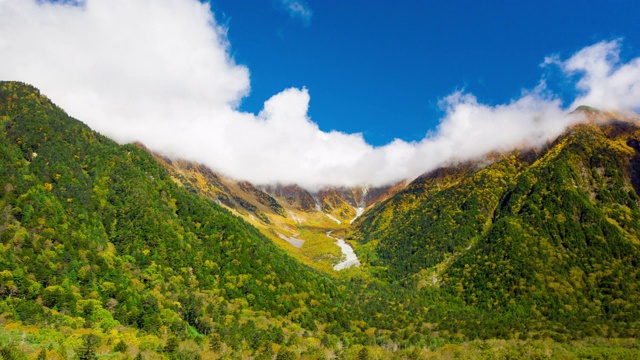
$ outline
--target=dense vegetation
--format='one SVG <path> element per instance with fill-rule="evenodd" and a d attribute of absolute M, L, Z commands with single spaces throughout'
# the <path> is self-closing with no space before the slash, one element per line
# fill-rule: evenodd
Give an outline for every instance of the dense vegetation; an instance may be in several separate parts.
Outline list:
<path fill-rule="evenodd" d="M 499 321 L 510 319 L 513 324 L 496 326 L 494 336 L 503 337 L 516 331 L 525 339 L 535 332 L 574 337 L 598 335 L 615 336 L 637 336 L 640 329 L 640 313 L 637 306 L 640 301 L 640 199 L 634 185 L 637 181 L 637 150 L 632 147 L 640 136 L 637 124 L 632 122 L 611 121 L 601 125 L 587 124 L 577 126 L 541 152 L 512 153 L 485 167 L 469 164 L 435 171 L 420 178 L 400 194 L 364 216 L 355 234 L 370 251 L 369 262 L 384 269 L 380 274 L 393 279 L 403 279 L 412 286 L 435 286 L 473 307 L 477 314 L 502 314 Z M 469 336 L 480 336 L 487 330 L 471 329 L 468 322 L 463 327 Z"/>
<path fill-rule="evenodd" d="M 0 143 L 0 208 L 2 212 L 0 260 L 1 296 L 0 310 L 14 320 L 27 324 L 78 327 L 107 331 L 119 324 L 158 334 L 209 334 L 214 328 L 237 349 L 254 334 L 258 345 L 266 340 L 283 343 L 281 326 L 296 323 L 303 329 L 316 330 L 316 321 L 331 325 L 344 316 L 343 299 L 329 279 L 294 261 L 247 224 L 224 209 L 177 186 L 162 167 L 145 151 L 133 145 L 120 146 L 69 117 L 32 88 L 15 83 L 3 83 L 0 92 L 0 113 L 3 131 Z M 254 320 L 264 318 L 279 319 L 257 325 Z M 239 324 L 243 317 L 253 321 Z"/>
<path fill-rule="evenodd" d="M 377 208 L 361 221 L 359 231 L 367 243 L 359 248 L 366 265 L 331 277 L 298 262 L 249 224 L 205 197 L 199 196 L 194 184 L 182 185 L 146 150 L 136 145 L 120 146 L 71 118 L 32 87 L 14 82 L 0 82 L 0 359 L 101 359 L 296 358 L 425 358 L 431 356 L 479 358 L 604 356 L 626 358 L 638 357 L 637 325 L 638 245 L 638 199 L 626 172 L 616 173 L 615 168 L 633 167 L 633 150 L 622 142 L 622 136 L 587 126 L 576 134 L 591 134 L 608 145 L 606 134 L 615 139 L 611 148 L 585 147 L 594 165 L 587 182 L 599 192 L 584 192 L 565 182 L 562 158 L 572 159 L 571 134 L 534 162 L 537 156 L 508 157 L 481 170 L 469 165 L 418 180 L 399 196 Z M 580 207 L 563 205 L 556 195 L 580 201 Z M 555 220 L 535 220 L 547 210 Z M 263 205 L 281 209 L 265 196 Z M 560 169 L 549 171 L 544 159 Z M 556 192 L 555 184 L 565 184 L 563 192 Z M 571 243 L 567 238 L 583 239 L 586 243 Z"/>

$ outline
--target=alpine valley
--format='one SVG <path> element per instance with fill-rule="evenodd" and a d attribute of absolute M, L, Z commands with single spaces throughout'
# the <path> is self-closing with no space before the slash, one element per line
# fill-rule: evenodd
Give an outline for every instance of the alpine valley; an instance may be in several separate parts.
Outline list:
<path fill-rule="evenodd" d="M 584 106 L 573 111 L 586 119 L 544 146 L 478 156 L 477 160 L 455 163 L 387 187 L 327 187 L 313 192 L 292 184 L 262 185 L 231 179 L 200 164 L 155 153 L 139 143 L 120 145 L 67 115 L 34 87 L 19 82 L 0 82 L 0 356 L 4 359 L 412 359 L 443 358 L 488 359 L 635 359 L 640 358 L 640 119 L 636 114 L 608 113 Z"/>

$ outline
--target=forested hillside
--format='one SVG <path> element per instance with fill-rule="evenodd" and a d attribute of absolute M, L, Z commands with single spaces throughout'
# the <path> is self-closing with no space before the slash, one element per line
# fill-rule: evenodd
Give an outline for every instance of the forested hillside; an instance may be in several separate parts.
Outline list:
<path fill-rule="evenodd" d="M 250 346 L 255 349 L 264 342 L 283 343 L 281 326 L 299 325 L 301 329 L 316 330 L 316 321 L 329 324 L 344 316 L 343 298 L 329 279 L 292 259 L 252 227 L 211 201 L 198 197 L 179 187 L 169 177 L 167 171 L 145 151 L 133 145 L 120 146 L 69 117 L 35 89 L 18 83 L 1 83 L 0 88 L 0 113 L 3 129 L 0 140 L 0 207 L 2 214 L 0 229 L 1 308 L 5 321 L 20 321 L 25 324 L 92 329 L 106 333 L 119 324 L 158 334 L 152 349 L 162 345 L 169 334 L 207 334 L 216 329 L 232 348 L 240 350 L 243 342 L 256 341 Z"/>
<path fill-rule="evenodd" d="M 585 335 L 636 336 L 640 325 L 640 312 L 635 304 L 640 303 L 640 202 L 638 195 L 638 140 L 640 132 L 637 121 L 616 119 L 614 114 L 604 114 L 585 108 L 585 115 L 601 121 L 576 126 L 544 149 L 493 156 L 497 160 L 491 164 L 470 163 L 437 170 L 416 180 L 403 192 L 367 214 L 360 220 L 353 235 L 371 252 L 370 263 L 384 268 L 383 276 L 394 279 L 403 279 L 412 286 L 432 286 L 460 299 L 477 310 L 505 312 L 519 318 L 525 334 L 532 329 L 559 329 L 565 333 Z"/>
<path fill-rule="evenodd" d="M 0 357 L 6 359 L 199 359 L 203 358 L 316 359 L 528 358 L 589 357 L 638 358 L 638 297 L 638 182 L 637 127 L 631 123 L 578 127 L 541 152 L 516 153 L 494 158 L 483 167 L 469 163 L 423 176 L 399 194 L 365 214 L 353 234 L 362 241 L 356 249 L 364 265 L 329 275 L 295 260 L 262 233 L 193 186 L 205 171 L 173 175 L 139 144 L 119 145 L 67 115 L 31 86 L 15 82 L 0 82 Z M 283 213 L 268 197 L 259 192 L 256 208 Z M 259 191 L 249 183 L 239 185 L 247 193 Z M 324 202 L 342 206 L 335 194 Z M 231 195 L 216 185 L 209 192 Z"/>

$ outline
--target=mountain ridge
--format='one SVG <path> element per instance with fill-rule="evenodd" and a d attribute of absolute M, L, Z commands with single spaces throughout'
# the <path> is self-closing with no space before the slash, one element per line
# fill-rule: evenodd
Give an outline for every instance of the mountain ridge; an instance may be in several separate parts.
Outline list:
<path fill-rule="evenodd" d="M 177 160 L 154 153 L 138 142 L 136 145 L 148 152 L 168 170 L 175 182 L 193 192 L 217 202 L 253 225 L 283 249 L 307 264 L 329 273 L 342 256 L 335 239 L 325 235 L 329 231 L 334 231 L 346 228 L 367 209 L 390 197 L 405 186 L 405 181 L 395 185 L 377 188 L 363 187 L 348 188 L 328 186 L 319 190 L 312 192 L 295 185 L 254 185 L 247 181 L 232 179 L 217 173 L 203 165 L 184 160 Z"/>
<path fill-rule="evenodd" d="M 424 175 L 389 198 L 376 204 L 350 225 L 352 212 L 339 224 L 327 216 L 340 215 L 343 204 L 368 204 L 363 190 L 334 189 L 313 199 L 313 209 L 306 213 L 285 201 L 250 183 L 230 182 L 200 165 L 152 155 L 140 144 L 119 145 L 70 117 L 30 85 L 0 81 L 0 356 L 19 359 L 85 357 L 186 359 L 211 358 L 416 358 L 441 357 L 500 358 L 597 357 L 638 358 L 639 313 L 634 305 L 638 300 L 638 197 L 633 184 L 638 172 L 637 127 L 582 125 L 573 129 L 542 151 L 492 155 L 491 161 L 463 164 Z M 330 268 L 340 257 L 323 230 L 334 229 L 333 236 L 349 235 L 363 266 L 335 272 Z M 306 246 L 297 249 L 267 230 L 271 227 L 284 236 L 304 238 Z M 239 210 L 221 207 L 223 196 Z M 316 204 L 326 204 L 328 212 L 314 210 Z M 259 219 L 259 210 L 270 223 Z"/>
<path fill-rule="evenodd" d="M 386 269 L 390 278 L 401 278 L 420 287 L 438 287 L 475 307 L 496 308 L 519 313 L 524 317 L 552 319 L 580 333 L 580 324 L 591 321 L 605 322 L 612 333 L 636 334 L 639 317 L 630 304 L 640 301 L 638 266 L 640 262 L 640 199 L 637 192 L 638 149 L 633 147 L 640 137 L 640 124 L 634 119 L 623 119 L 599 112 L 591 122 L 574 126 L 538 153 L 511 152 L 492 164 L 478 168 L 470 164 L 436 170 L 419 178 L 394 197 L 358 220 L 350 236 L 369 250 L 371 264 Z"/>

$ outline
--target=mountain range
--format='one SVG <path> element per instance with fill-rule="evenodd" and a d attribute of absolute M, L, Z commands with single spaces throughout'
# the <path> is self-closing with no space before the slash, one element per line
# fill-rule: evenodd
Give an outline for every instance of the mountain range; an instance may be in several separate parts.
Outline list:
<path fill-rule="evenodd" d="M 639 357 L 640 299 L 640 123 L 636 115 L 604 112 L 584 106 L 575 111 L 588 119 L 541 148 L 494 153 L 434 170 L 414 179 L 385 187 L 325 188 L 311 192 L 293 184 L 263 185 L 228 178 L 202 165 L 152 152 L 139 143 L 120 145 L 73 119 L 32 86 L 16 82 L 0 82 L 0 355 L 6 359 L 245 358 L 348 358 L 635 358 Z M 333 270 L 343 258 L 342 238 L 354 249 L 361 266 Z"/>
<path fill-rule="evenodd" d="M 257 228 L 266 236 L 302 261 L 321 270 L 327 270 L 340 260 L 341 255 L 332 238 L 325 235 L 327 231 L 343 230 L 367 209 L 389 198 L 406 186 L 406 182 L 380 188 L 362 187 L 348 188 L 326 187 L 316 191 L 309 191 L 296 185 L 254 185 L 246 181 L 240 181 L 229 178 L 215 172 L 203 165 L 183 160 L 174 160 L 151 152 L 141 144 L 136 145 L 147 151 L 168 170 L 173 180 L 188 190 L 205 198 L 212 200 L 236 214 Z"/>

